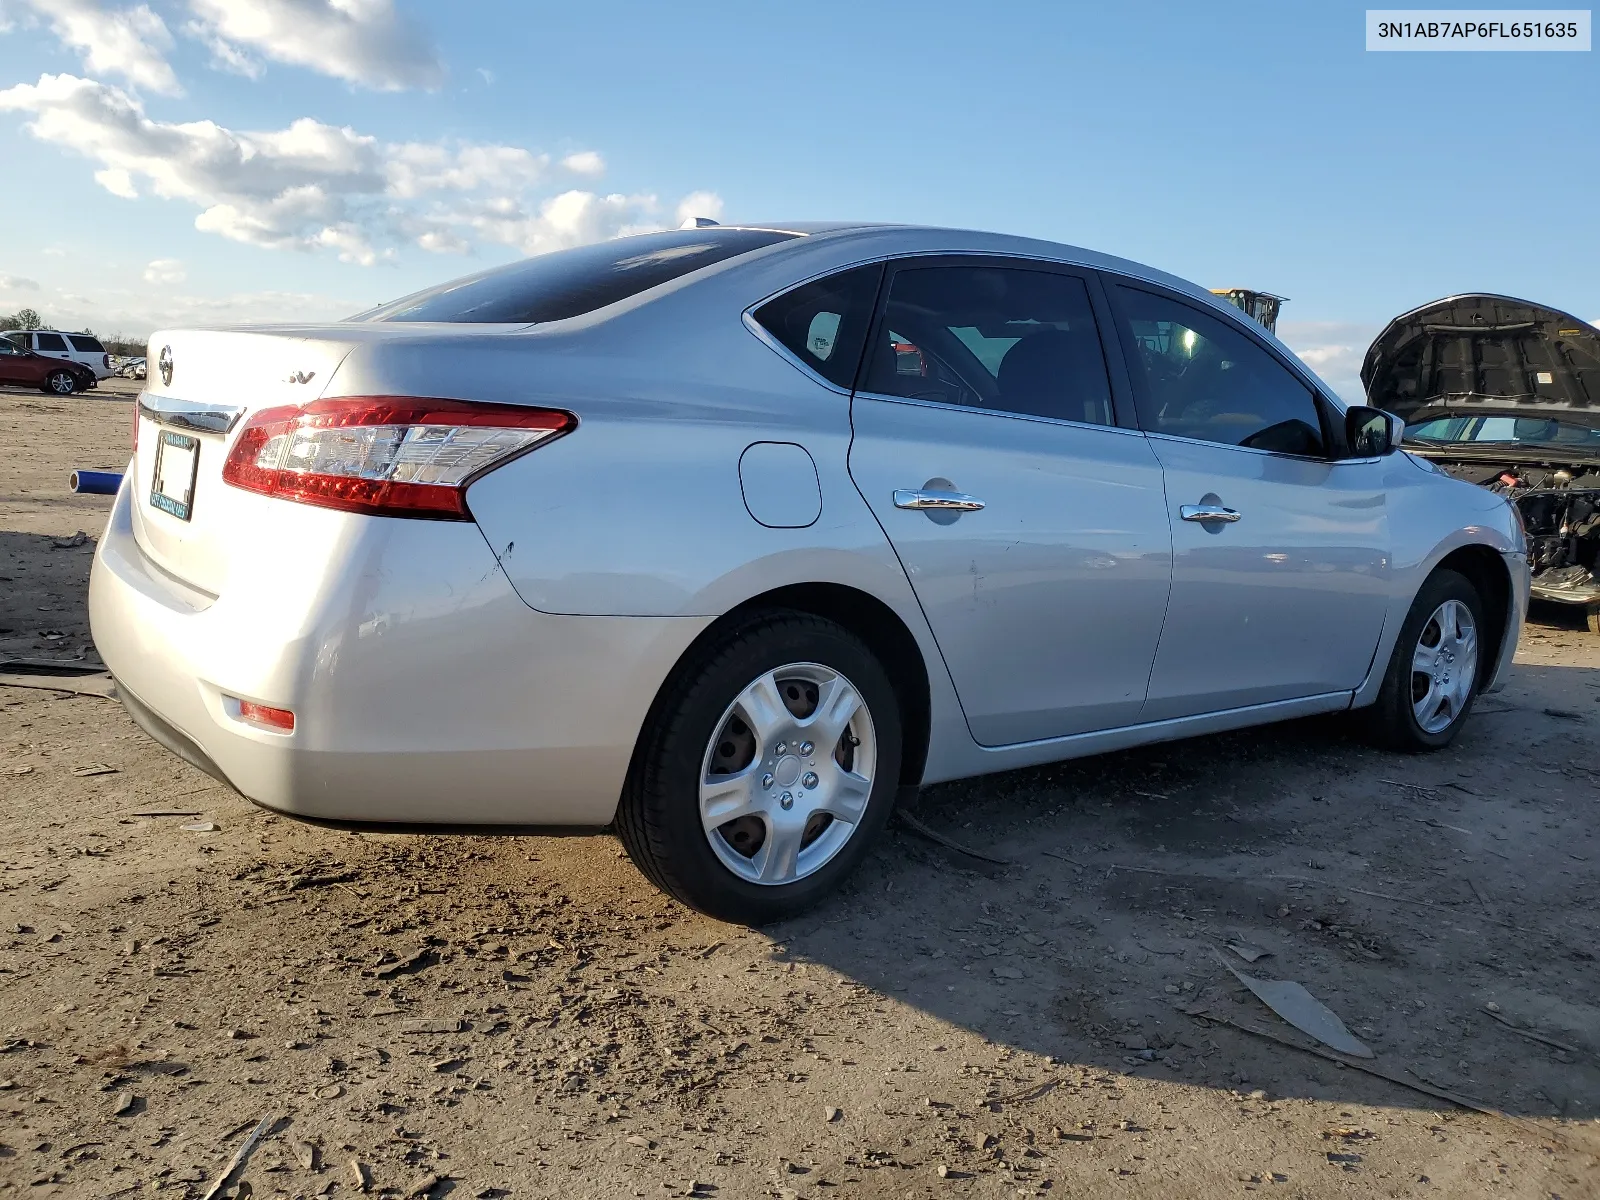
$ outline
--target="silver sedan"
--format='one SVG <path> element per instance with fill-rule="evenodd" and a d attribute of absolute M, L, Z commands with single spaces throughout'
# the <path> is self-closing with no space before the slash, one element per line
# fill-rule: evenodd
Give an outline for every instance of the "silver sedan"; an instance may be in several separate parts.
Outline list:
<path fill-rule="evenodd" d="M 263 806 L 308 818 L 360 823 L 612 827 L 647 876 L 691 906 L 751 923 L 791 914 L 830 891 L 860 860 L 904 788 L 1317 713 L 1356 709 L 1383 745 L 1419 751 L 1449 744 L 1479 693 L 1500 683 L 1516 647 L 1528 591 L 1523 532 L 1509 504 L 1400 450 L 1398 420 L 1341 402 L 1271 335 L 1197 286 L 1133 263 L 1049 242 L 912 226 L 689 227 L 544 255 L 424 291 L 341 323 L 157 332 L 128 471 L 94 562 L 90 601 L 94 638 L 133 717 L 155 738 Z"/>

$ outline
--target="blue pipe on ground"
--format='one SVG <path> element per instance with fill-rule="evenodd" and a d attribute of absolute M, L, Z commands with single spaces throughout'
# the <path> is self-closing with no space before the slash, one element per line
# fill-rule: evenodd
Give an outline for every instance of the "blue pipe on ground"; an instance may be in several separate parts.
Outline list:
<path fill-rule="evenodd" d="M 111 495 L 118 493 L 123 477 L 122 473 L 79 469 L 72 472 L 69 479 L 69 485 L 73 493 Z"/>

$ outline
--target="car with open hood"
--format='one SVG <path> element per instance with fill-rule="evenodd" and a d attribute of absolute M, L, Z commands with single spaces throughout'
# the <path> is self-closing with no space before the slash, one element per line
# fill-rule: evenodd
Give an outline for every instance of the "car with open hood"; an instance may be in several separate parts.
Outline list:
<path fill-rule="evenodd" d="M 1513 501 L 1527 531 L 1532 598 L 1583 607 L 1592 632 L 1600 632 L 1600 329 L 1566 312 L 1528 301 L 1492 294 L 1464 294 L 1437 300 L 1394 319 L 1368 349 L 1361 375 L 1371 405 L 1399 415 L 1406 422 L 1405 449 L 1447 474 L 1487 488 Z"/>

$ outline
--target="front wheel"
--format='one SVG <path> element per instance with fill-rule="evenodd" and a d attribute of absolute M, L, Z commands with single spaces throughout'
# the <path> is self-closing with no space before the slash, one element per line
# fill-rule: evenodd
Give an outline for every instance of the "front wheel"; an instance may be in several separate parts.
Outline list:
<path fill-rule="evenodd" d="M 77 381 L 71 372 L 63 370 L 57 370 L 49 373 L 44 382 L 44 390 L 50 393 L 64 396 L 73 394 L 77 389 Z"/>
<path fill-rule="evenodd" d="M 837 624 L 808 614 L 780 612 L 757 615 L 732 628 L 671 678 L 641 739 L 618 810 L 616 830 L 632 861 L 658 886 L 694 908 L 721 919 L 757 925 L 794 915 L 831 892 L 858 863 L 888 817 L 899 782 L 902 728 L 895 692 L 880 662 L 858 638 Z"/>
<path fill-rule="evenodd" d="M 1391 749 L 1415 752 L 1441 749 L 1457 735 L 1476 698 L 1480 676 L 1481 631 L 1484 626 L 1482 600 L 1473 584 L 1457 572 L 1441 568 L 1424 583 L 1401 629 L 1377 702 L 1368 712 L 1368 729 L 1375 741 Z"/>

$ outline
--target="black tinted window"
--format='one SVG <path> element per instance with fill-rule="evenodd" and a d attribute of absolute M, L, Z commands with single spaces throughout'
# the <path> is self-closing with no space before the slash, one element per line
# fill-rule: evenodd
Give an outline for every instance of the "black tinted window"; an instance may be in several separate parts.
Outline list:
<path fill-rule="evenodd" d="M 41 351 L 67 351 L 67 345 L 61 336 L 56 333 L 36 333 L 37 349 Z"/>
<path fill-rule="evenodd" d="M 881 264 L 856 268 L 804 285 L 765 304 L 754 313 L 756 320 L 797 358 L 837 386 L 849 389 L 853 383 L 870 323 L 882 269 Z"/>
<path fill-rule="evenodd" d="M 978 265 L 902 269 L 893 274 L 884 319 L 869 349 L 864 391 L 1095 424 L 1112 424 L 1111 399 L 1106 367 L 1086 286 L 1078 277 L 1037 270 Z"/>
<path fill-rule="evenodd" d="M 1175 300 L 1127 287 L 1118 287 L 1133 351 L 1133 370 L 1142 378 L 1137 401 L 1141 424 L 1150 432 L 1307 456 L 1323 456 L 1325 447 L 1319 412 L 1311 390 L 1263 348 L 1224 321 Z"/>
<path fill-rule="evenodd" d="M 637 235 L 537 256 L 426 290 L 350 318 L 362 321 L 428 321 L 470 323 L 534 323 L 560 320 L 588 313 L 704 267 L 791 238 L 793 234 L 769 231 L 706 228 Z"/>
<path fill-rule="evenodd" d="M 78 335 L 68 335 L 68 339 L 74 349 L 80 352 L 104 353 L 104 349 L 101 343 L 94 337 Z"/>

